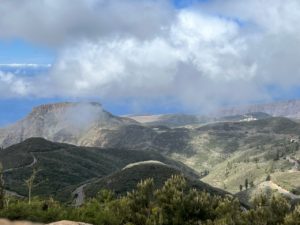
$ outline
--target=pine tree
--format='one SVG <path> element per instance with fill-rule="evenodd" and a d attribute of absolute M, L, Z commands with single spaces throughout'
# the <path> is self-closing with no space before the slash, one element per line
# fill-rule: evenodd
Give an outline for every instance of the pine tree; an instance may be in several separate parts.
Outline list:
<path fill-rule="evenodd" d="M 183 219 L 184 219 L 182 215 L 185 209 L 184 204 L 184 194 L 186 190 L 187 192 L 187 185 L 186 181 L 184 177 L 179 175 L 174 175 L 168 180 L 167 180 L 162 188 L 156 192 L 155 196 L 158 202 L 161 211 L 160 216 L 163 220 L 162 223 L 165 224 L 182 225 L 183 223 Z"/>
<path fill-rule="evenodd" d="M 154 187 L 154 183 L 153 179 L 146 179 L 146 180 L 139 182 L 137 186 L 136 190 L 133 191 L 127 194 L 126 198 L 124 198 L 126 206 L 128 211 L 123 213 L 125 218 L 130 222 L 134 224 L 146 224 L 146 223 L 150 216 L 151 209 L 150 204 L 151 200 L 153 197 Z"/>

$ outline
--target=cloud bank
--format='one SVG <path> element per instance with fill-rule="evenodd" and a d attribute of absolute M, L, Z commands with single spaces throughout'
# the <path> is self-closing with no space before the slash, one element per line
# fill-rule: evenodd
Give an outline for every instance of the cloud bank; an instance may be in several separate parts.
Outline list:
<path fill-rule="evenodd" d="M 225 104 L 236 104 L 267 100 L 273 97 L 268 87 L 275 87 L 286 91 L 300 85 L 300 22 L 300 2 L 296 0 L 269 0 L 265 1 L 255 0 L 240 1 L 236 0 L 217 0 L 192 5 L 186 8 L 176 9 L 169 1 L 143 0 L 106 1 L 102 0 L 65 0 L 61 1 L 45 0 L 30 0 L 21 2 L 14 0 L 4 0 L 0 7 L 0 12 L 4 19 L 0 21 L 0 38 L 18 37 L 58 48 L 59 54 L 49 73 L 39 77 L 22 77 L 12 74 L 0 74 L 0 97 L 32 96 L 41 97 L 61 96 L 80 97 L 98 97 L 115 100 L 130 98 L 141 100 L 149 99 L 172 98 L 193 109 L 212 108 Z"/>

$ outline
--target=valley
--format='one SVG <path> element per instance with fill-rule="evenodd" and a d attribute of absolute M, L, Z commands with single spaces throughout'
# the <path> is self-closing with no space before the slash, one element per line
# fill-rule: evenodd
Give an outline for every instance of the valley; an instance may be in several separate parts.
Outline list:
<path fill-rule="evenodd" d="M 122 169 L 131 163 L 137 163 L 141 169 L 148 166 L 138 163 L 144 161 L 155 160 L 177 168 L 187 176 L 215 187 L 238 196 L 241 191 L 252 189 L 245 202 L 249 202 L 263 183 L 269 179 L 276 185 L 293 194 L 297 195 L 300 191 L 300 187 L 297 181 L 299 171 L 298 160 L 300 156 L 299 146 L 300 126 L 296 121 L 283 117 L 273 117 L 264 113 L 256 113 L 224 117 L 200 124 L 189 117 L 179 115 L 179 123 L 174 114 L 169 122 L 174 122 L 172 126 L 167 126 L 165 121 L 148 124 L 129 118 L 115 116 L 103 109 L 99 103 L 60 103 L 36 107 L 27 117 L 13 125 L 0 129 L 0 139 L 6 148 L 0 152 L 0 157 L 3 161 L 7 190 L 26 196 L 26 188 L 21 182 L 29 176 L 33 168 L 38 168 L 37 186 L 33 193 L 42 196 L 54 196 L 63 201 L 72 202 L 75 194 L 80 200 L 81 205 L 85 191 L 96 194 L 95 190 L 106 187 L 120 193 L 124 193 L 134 187 L 138 181 L 152 175 L 151 168 L 137 174 L 146 176 L 138 176 L 128 188 L 124 188 L 124 183 L 129 182 L 129 178 L 121 182 Z M 77 111 L 86 116 L 78 120 L 76 115 Z M 107 183 L 107 180 L 116 180 L 114 185 Z M 160 185 L 172 174 L 170 174 L 160 181 Z M 108 178 L 115 173 L 118 178 Z M 188 119 L 188 125 L 182 125 L 187 122 L 183 119 Z M 154 161 L 153 167 L 164 167 L 156 165 Z"/>

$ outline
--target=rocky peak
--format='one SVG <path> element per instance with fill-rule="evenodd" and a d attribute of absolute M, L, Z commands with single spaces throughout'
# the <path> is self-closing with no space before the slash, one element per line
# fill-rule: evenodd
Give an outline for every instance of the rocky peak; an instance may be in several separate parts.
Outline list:
<path fill-rule="evenodd" d="M 2 145 L 6 147 L 20 142 L 31 137 L 41 137 L 51 141 L 68 143 L 73 144 L 80 144 L 82 139 L 87 139 L 86 135 L 93 140 L 99 139 L 99 135 L 103 129 L 114 129 L 131 124 L 137 124 L 137 122 L 129 118 L 119 117 L 112 114 L 103 109 L 102 105 L 96 102 L 79 103 L 73 102 L 62 102 L 64 103 L 45 104 L 34 108 L 30 114 L 20 121 L 5 128 L 0 129 L 0 146 Z"/>
<path fill-rule="evenodd" d="M 94 102 L 81 103 L 77 102 L 60 102 L 62 103 L 43 104 L 33 108 L 33 109 L 29 116 L 33 116 L 50 113 L 60 112 L 64 112 L 71 108 L 84 106 L 85 107 L 93 107 L 98 108 L 102 110 L 102 106 L 100 103 Z"/>

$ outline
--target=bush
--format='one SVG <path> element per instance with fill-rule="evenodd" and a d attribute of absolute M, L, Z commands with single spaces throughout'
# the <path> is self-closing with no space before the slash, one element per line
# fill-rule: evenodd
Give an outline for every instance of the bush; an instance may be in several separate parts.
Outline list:
<path fill-rule="evenodd" d="M 207 225 L 271 225 L 275 224 L 282 225 L 300 225 L 300 208 L 299 206 L 292 210 L 290 205 L 283 197 L 275 196 L 268 198 L 265 196 L 259 196 L 254 199 L 253 204 L 253 208 L 247 210 L 242 207 L 237 199 L 230 197 L 222 197 L 199 191 L 188 187 L 184 178 L 177 175 L 167 180 L 161 189 L 154 190 L 153 179 L 148 179 L 139 183 L 135 190 L 122 197 L 117 197 L 110 191 L 106 190 L 100 191 L 97 197 L 87 201 L 82 207 L 76 208 L 60 204 L 52 199 L 45 200 L 34 198 L 30 204 L 24 200 L 13 200 L 10 204 L 0 211 L 0 217 L 15 220 L 30 220 L 36 222 L 40 222 L 47 223 L 60 220 L 67 220 L 80 221 L 98 225 L 119 225 L 123 224 L 130 225 L 194 225 L 202 224 Z"/>

